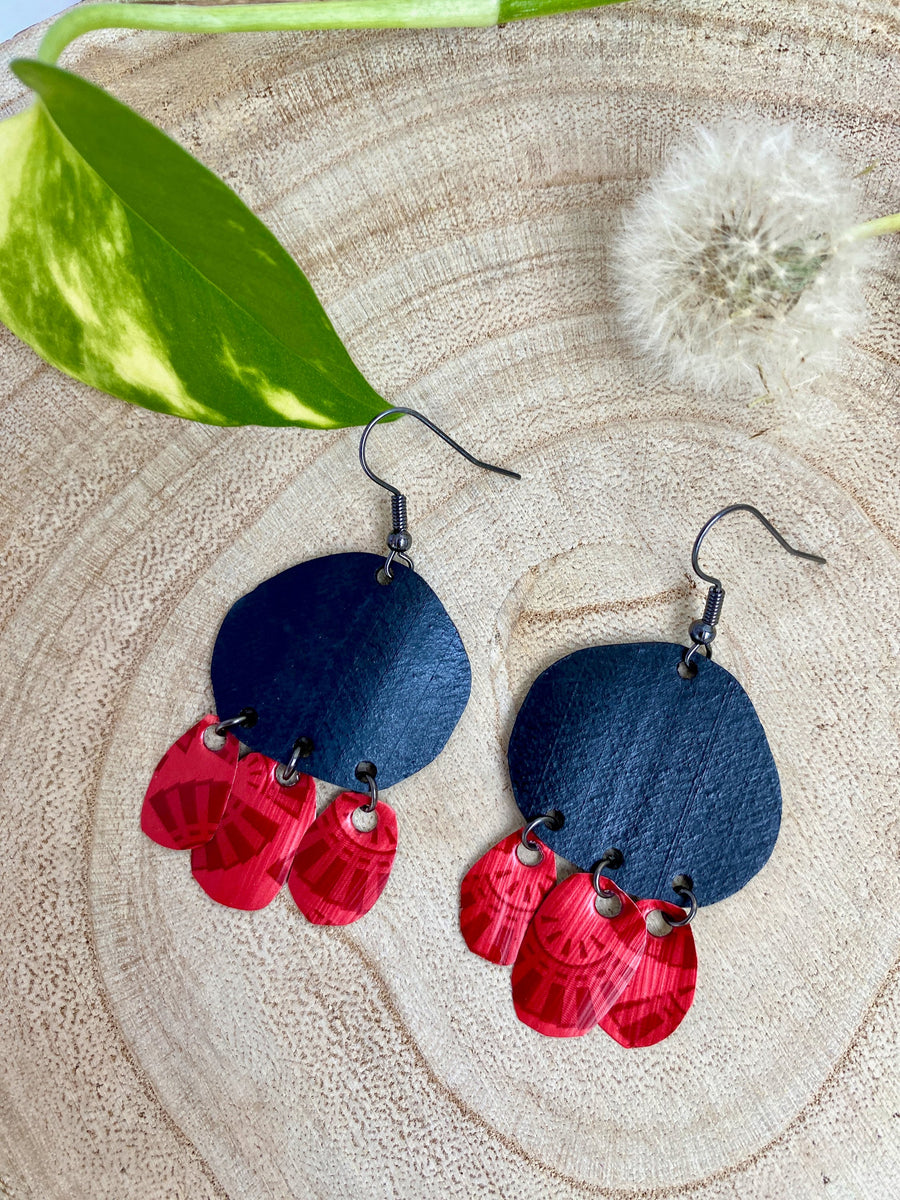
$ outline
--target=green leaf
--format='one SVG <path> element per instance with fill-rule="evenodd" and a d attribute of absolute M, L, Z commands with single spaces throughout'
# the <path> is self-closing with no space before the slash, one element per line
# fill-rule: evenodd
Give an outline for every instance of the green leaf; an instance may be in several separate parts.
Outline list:
<path fill-rule="evenodd" d="M 18 59 L 11 69 L 41 97 L 30 108 L 0 124 L 0 318 L 48 362 L 95 387 L 145 407 L 212 424 L 300 425 L 321 428 L 363 424 L 387 406 L 353 364 L 306 278 L 277 240 L 223 182 L 156 128 L 102 90 L 59 67 Z"/>

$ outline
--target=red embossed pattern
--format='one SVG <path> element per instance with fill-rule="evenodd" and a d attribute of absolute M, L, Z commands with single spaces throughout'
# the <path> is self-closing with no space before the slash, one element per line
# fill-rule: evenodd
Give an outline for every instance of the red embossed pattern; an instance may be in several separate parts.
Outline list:
<path fill-rule="evenodd" d="M 214 835 L 226 804 L 238 761 L 239 742 L 230 732 L 226 732 L 224 747 L 219 751 L 209 749 L 202 738 L 206 729 L 219 723 L 217 715 L 208 714 L 176 741 L 163 756 L 154 771 L 142 807 L 141 826 L 145 834 L 159 844 L 172 849 L 188 849 L 204 844 Z"/>
<path fill-rule="evenodd" d="M 521 833 L 515 832 L 502 840 L 478 860 L 465 876 L 461 886 L 460 927 L 469 950 L 490 961 L 499 964 L 510 964 L 515 961 L 528 925 L 541 902 L 556 882 L 556 867 L 554 854 L 535 836 L 534 841 L 543 853 L 543 861 L 530 865 L 522 862 L 517 852 L 521 844 Z"/>
<path fill-rule="evenodd" d="M 252 910 L 263 908 L 275 898 L 287 878 L 294 855 L 316 814 L 315 781 L 303 773 L 291 787 L 285 787 L 275 778 L 279 763 L 259 753 L 250 752 L 238 764 L 224 815 L 212 839 L 192 851 L 192 873 L 202 888 L 217 902 L 237 909 Z"/>
<path fill-rule="evenodd" d="M 395 812 L 385 802 L 379 802 L 376 809 L 378 824 L 370 831 L 357 830 L 352 821 L 352 812 L 369 801 L 368 796 L 346 792 L 341 794 L 316 819 L 305 835 L 295 857 L 289 880 L 290 891 L 299 908 L 311 923 L 326 925 L 346 925 L 360 918 L 371 909 L 385 887 L 393 864 L 397 843 L 397 825 Z"/>
<path fill-rule="evenodd" d="M 596 912 L 592 876 L 586 872 L 570 876 L 549 892 L 529 925 L 512 972 L 512 991 L 515 1010 L 520 1020 L 544 1035 L 559 1037 L 581 1036 L 595 1026 L 631 978 L 641 957 L 647 937 L 644 919 L 632 900 L 609 880 L 601 877 L 601 887 L 616 894 L 623 904 L 619 915 L 610 919 Z"/>
<path fill-rule="evenodd" d="M 691 926 L 673 927 L 670 933 L 660 938 L 648 933 L 644 954 L 634 974 L 611 1008 L 600 1019 L 600 1026 L 621 1045 L 630 1048 L 650 1046 L 660 1042 L 677 1028 L 693 1002 L 697 969 L 697 957 Z M 679 919 L 685 914 L 683 909 L 660 900 L 649 899 L 638 901 L 637 906 L 642 915 L 656 909 Z"/>

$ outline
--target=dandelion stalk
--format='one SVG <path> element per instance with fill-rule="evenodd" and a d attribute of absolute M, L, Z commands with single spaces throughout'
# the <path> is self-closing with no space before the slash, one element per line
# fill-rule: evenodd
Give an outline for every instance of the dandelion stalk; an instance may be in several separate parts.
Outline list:
<path fill-rule="evenodd" d="M 857 226 L 850 230 L 847 236 L 851 239 L 858 240 L 866 239 L 871 237 L 900 232 L 900 212 L 868 221 Z"/>
<path fill-rule="evenodd" d="M 38 59 L 53 66 L 67 45 L 86 32 L 109 28 L 121 28 L 188 33 L 212 33 L 344 29 L 486 27 L 516 20 L 544 16 L 560 12 L 598 7 L 623 0 L 306 0 L 302 2 L 266 3 L 199 7 L 194 5 L 127 3 L 101 3 L 82 5 L 63 14 L 48 29 L 38 51 Z"/>

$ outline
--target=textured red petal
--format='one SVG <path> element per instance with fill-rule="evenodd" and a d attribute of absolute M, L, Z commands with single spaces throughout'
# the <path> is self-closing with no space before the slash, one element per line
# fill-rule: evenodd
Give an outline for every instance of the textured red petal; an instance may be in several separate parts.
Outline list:
<path fill-rule="evenodd" d="M 521 839 L 520 832 L 515 832 L 498 843 L 476 862 L 466 875 L 461 886 L 460 927 L 469 950 L 492 962 L 506 965 L 514 962 L 529 922 L 543 899 L 556 882 L 555 856 L 537 837 L 533 838 L 544 854 L 542 861 L 533 865 L 523 864 L 518 855 Z"/>
<path fill-rule="evenodd" d="M 661 938 L 648 933 L 643 956 L 634 974 L 611 1008 L 600 1020 L 601 1027 L 620 1044 L 629 1048 L 650 1046 L 660 1042 L 677 1028 L 693 1002 L 698 961 L 691 926 L 681 926 Z M 684 916 L 684 910 L 676 905 L 654 899 L 638 900 L 637 907 L 643 915 L 656 909 L 676 918 Z"/>
<path fill-rule="evenodd" d="M 512 972 L 512 988 L 515 1011 L 520 1020 L 542 1034 L 558 1037 L 581 1036 L 594 1027 L 628 982 L 642 956 L 646 933 L 644 919 L 631 899 L 606 878 L 601 881 L 604 888 L 615 893 L 623 903 L 619 915 L 610 919 L 596 912 L 592 876 L 585 872 L 568 877 L 548 894 L 528 927 Z"/>
<path fill-rule="evenodd" d="M 176 741 L 163 756 L 154 771 L 142 806 L 141 827 L 145 834 L 159 844 L 171 849 L 189 849 L 207 842 L 214 834 L 224 809 L 235 773 L 239 751 L 239 741 L 227 730 L 222 750 L 211 750 L 202 739 L 206 729 L 219 723 L 218 716 L 209 713 Z"/>
<path fill-rule="evenodd" d="M 315 820 L 305 835 L 297 852 L 289 878 L 290 891 L 299 908 L 311 923 L 326 925 L 346 925 L 360 918 L 371 909 L 385 887 L 392 867 L 397 845 L 397 825 L 395 812 L 385 802 L 379 802 L 376 809 L 377 825 L 370 831 L 358 831 L 352 821 L 352 812 L 369 801 L 369 796 L 346 792 L 341 794 Z"/>
<path fill-rule="evenodd" d="M 192 852 L 192 873 L 202 888 L 217 902 L 237 909 L 252 910 L 263 908 L 274 899 L 286 880 L 295 853 L 316 814 L 315 781 L 303 773 L 293 786 L 285 787 L 278 782 L 275 774 L 279 764 L 262 754 L 251 752 L 239 761 L 224 815 L 212 839 Z"/>

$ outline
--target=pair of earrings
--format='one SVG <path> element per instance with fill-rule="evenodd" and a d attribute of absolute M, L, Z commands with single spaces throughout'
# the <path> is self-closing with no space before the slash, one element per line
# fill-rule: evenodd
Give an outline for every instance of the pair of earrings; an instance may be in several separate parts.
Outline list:
<path fill-rule="evenodd" d="M 794 549 L 756 507 L 737 503 L 712 516 L 693 543 L 692 569 L 710 585 L 703 617 L 689 626 L 690 644 L 643 643 L 588 647 L 554 663 L 533 684 L 516 718 L 508 749 L 510 783 L 526 824 L 487 852 L 464 877 L 461 894 L 460 926 L 469 949 L 495 963 L 512 964 L 513 1007 L 521 1021 L 548 1036 L 580 1036 L 598 1025 L 625 1046 L 653 1045 L 677 1027 L 693 1000 L 697 963 L 690 924 L 699 906 L 732 895 L 760 870 L 775 847 L 782 803 L 777 771 L 758 717 L 738 681 L 711 659 L 725 592 L 721 581 L 700 569 L 699 549 L 712 524 L 734 511 L 750 512 L 790 554 L 821 563 L 823 558 Z M 268 904 L 286 882 L 303 915 L 316 924 L 348 924 L 368 912 L 387 883 L 397 845 L 397 816 L 378 793 L 426 766 L 441 752 L 467 705 L 471 679 L 468 659 L 456 628 L 431 587 L 414 571 L 405 495 L 370 470 L 364 453 L 371 430 L 385 417 L 403 413 L 415 417 L 476 466 L 518 479 L 517 473 L 477 460 L 418 411 L 392 407 L 371 421 L 361 436 L 359 454 L 364 473 L 391 494 L 392 525 L 386 558 L 354 552 L 317 558 L 290 568 L 239 599 L 226 616 L 214 645 L 211 676 L 219 716 L 207 715 L 172 746 L 155 770 L 142 809 L 143 832 L 166 847 L 191 850 L 193 876 L 212 898 L 231 907 L 254 910 Z M 318 817 L 313 776 L 345 789 Z M 575 863 L 579 871 L 557 884 L 556 854 Z"/>

